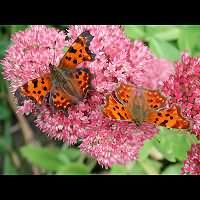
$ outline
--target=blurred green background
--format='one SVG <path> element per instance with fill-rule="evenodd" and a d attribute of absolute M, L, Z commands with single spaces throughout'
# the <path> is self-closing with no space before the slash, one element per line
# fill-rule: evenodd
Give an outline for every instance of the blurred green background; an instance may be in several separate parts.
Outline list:
<path fill-rule="evenodd" d="M 160 129 L 160 133 L 151 140 L 145 142 L 144 146 L 141 150 L 137 161 L 131 162 L 125 166 L 120 165 L 116 165 L 109 169 L 105 169 L 98 165 L 95 160 L 84 154 L 80 153 L 79 149 L 75 147 L 70 147 L 60 142 L 52 140 L 38 130 L 31 122 L 30 117 L 20 117 L 16 115 L 16 106 L 12 98 L 8 92 L 8 82 L 4 80 L 0 72 L 0 174 L 10 174 L 14 175 L 21 174 L 78 174 L 126 174 L 140 175 L 155 174 L 180 174 L 181 168 L 192 143 L 197 141 L 196 137 L 184 131 L 171 130 L 163 128 Z M 139 39 L 146 43 L 154 54 L 161 58 L 165 58 L 174 61 L 179 60 L 181 52 L 187 50 L 192 56 L 196 56 L 200 55 L 200 26 L 193 26 L 189 25 L 181 26 L 144 26 L 124 25 L 125 34 L 132 40 Z M 24 30 L 29 25 L 11 25 L 7 26 L 0 26 L 0 59 L 3 59 L 7 48 L 10 43 L 10 36 L 17 31 Z M 62 30 L 66 29 L 67 25 L 51 25 Z M 2 67 L 0 64 L 0 69 L 2 72 Z"/>

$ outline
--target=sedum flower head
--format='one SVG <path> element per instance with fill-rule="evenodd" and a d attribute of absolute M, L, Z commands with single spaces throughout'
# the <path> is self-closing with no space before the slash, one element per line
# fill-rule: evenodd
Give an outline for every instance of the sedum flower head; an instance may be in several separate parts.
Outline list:
<path fill-rule="evenodd" d="M 187 160 L 184 161 L 184 165 L 182 169 L 182 172 L 180 173 L 187 175 L 185 174 L 196 175 L 200 175 L 200 144 L 193 144 L 189 152 L 188 151 L 188 156 Z"/>
<path fill-rule="evenodd" d="M 199 75 L 200 69 L 200 58 L 196 57 L 197 58 L 190 57 L 187 53 L 183 53 L 180 61 L 176 63 L 176 69 L 175 74 L 171 75 L 170 76 L 168 80 L 164 82 L 162 90 L 169 98 L 169 102 L 172 103 L 176 103 L 181 106 L 181 110 L 184 116 L 191 121 L 192 130 L 196 135 L 199 139 L 200 137 L 200 114 L 199 116 L 200 108 L 200 73 Z"/>
<path fill-rule="evenodd" d="M 45 104 L 40 107 L 39 112 L 34 103 L 30 100 L 26 100 L 23 105 L 19 107 L 18 112 L 29 113 L 33 113 L 36 117 L 35 124 L 45 133 L 53 138 L 61 140 L 70 144 L 75 144 L 78 139 L 82 142 L 80 146 L 80 150 L 87 153 L 96 159 L 103 166 L 109 167 L 119 163 L 124 164 L 137 158 L 138 151 L 142 147 L 145 140 L 152 138 L 157 133 L 157 129 L 153 126 L 145 124 L 138 127 L 133 123 L 123 122 L 119 122 L 105 118 L 101 111 L 101 107 L 105 102 L 105 98 L 106 94 L 114 90 L 119 82 L 132 83 L 152 89 L 158 88 L 169 76 L 174 70 L 173 64 L 167 61 L 156 58 L 141 41 L 131 41 L 124 35 L 122 26 L 112 25 L 82 25 L 80 26 L 70 26 L 69 31 L 69 40 L 65 41 L 66 35 L 61 31 L 45 26 L 32 26 L 24 31 L 19 32 L 12 36 L 12 44 L 7 51 L 6 57 L 2 62 L 4 69 L 4 75 L 6 79 L 10 81 L 10 87 L 13 92 L 28 81 L 35 78 L 40 77 L 41 74 L 49 71 L 49 63 L 57 65 L 64 54 L 63 50 L 66 45 L 69 46 L 75 40 L 78 35 L 84 31 L 89 31 L 94 36 L 90 48 L 96 55 L 94 62 L 85 62 L 80 65 L 88 68 L 95 76 L 92 83 L 95 90 L 89 93 L 87 97 L 77 105 L 70 107 L 68 111 L 69 115 L 68 117 L 61 112 L 54 112 Z"/>

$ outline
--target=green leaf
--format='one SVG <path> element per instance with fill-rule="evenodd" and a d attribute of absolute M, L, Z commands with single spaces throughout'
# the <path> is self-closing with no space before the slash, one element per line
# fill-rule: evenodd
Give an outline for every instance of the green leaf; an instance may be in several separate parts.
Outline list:
<path fill-rule="evenodd" d="M 3 171 L 4 175 L 17 175 L 17 171 L 16 171 L 15 167 L 14 167 L 9 155 L 7 154 L 5 154 L 4 159 L 4 167 Z"/>
<path fill-rule="evenodd" d="M 55 148 L 40 147 L 31 145 L 28 145 L 21 148 L 21 154 L 29 161 L 33 164 L 43 169 L 52 171 L 56 171 L 61 167 L 66 164 L 66 159 L 64 162 L 61 155 L 60 157 L 60 150 Z"/>
<path fill-rule="evenodd" d="M 113 165 L 110 171 L 110 174 L 120 175 L 137 175 L 154 174 L 159 174 L 159 172 L 161 167 L 161 163 L 157 162 L 159 161 L 152 160 L 148 158 L 147 158 L 143 160 L 138 159 L 137 161 L 129 163 L 130 164 L 124 165 Z"/>
<path fill-rule="evenodd" d="M 61 152 L 60 154 L 68 158 L 68 160 L 73 161 L 77 160 L 80 156 L 80 151 L 78 149 L 72 148 L 64 147 Z"/>
<path fill-rule="evenodd" d="M 177 163 L 179 164 L 173 164 L 167 167 L 161 174 L 164 175 L 180 175 L 181 171 L 181 169 L 183 166 L 183 164 L 181 163 Z"/>
<path fill-rule="evenodd" d="M 79 163 L 70 163 L 66 165 L 61 166 L 59 169 L 58 169 L 56 174 L 59 175 L 78 175 L 89 174 L 90 170 L 89 167 L 83 164 Z"/>
<path fill-rule="evenodd" d="M 180 30 L 180 29 L 175 26 L 146 26 L 145 29 L 146 34 L 145 38 L 148 42 L 149 40 L 149 39 L 153 37 L 154 38 L 167 41 L 175 40 L 179 38 Z"/>
<path fill-rule="evenodd" d="M 1 104 L 0 105 L 0 120 L 4 120 L 9 119 L 11 114 L 9 108 L 8 107 Z"/>
<path fill-rule="evenodd" d="M 161 166 L 163 165 L 158 161 L 147 158 L 148 159 L 143 160 L 139 160 L 137 161 L 139 164 L 144 170 L 146 174 L 155 175 L 159 174 Z"/>
<path fill-rule="evenodd" d="M 5 54 L 7 49 L 10 44 L 10 40 L 6 37 L 1 37 L 0 42 L 1 43 L 0 48 L 0 58 L 4 58 L 3 57 Z"/>
<path fill-rule="evenodd" d="M 139 153 L 139 159 L 142 160 L 146 159 L 149 155 L 152 149 L 154 148 L 153 143 L 151 140 L 147 140 L 144 144 Z"/>
<path fill-rule="evenodd" d="M 149 41 L 149 46 L 150 48 L 158 57 L 168 59 L 172 61 L 175 61 L 179 59 L 180 55 L 180 54 L 176 47 L 170 43 L 166 41 L 154 38 L 150 38 Z"/>
<path fill-rule="evenodd" d="M 0 154 L 7 152 L 9 148 L 9 143 L 8 145 L 5 139 L 5 135 L 4 137 L 0 137 Z"/>
<path fill-rule="evenodd" d="M 126 34 L 128 38 L 129 36 L 129 38 L 134 40 L 135 39 L 143 39 L 145 35 L 144 31 L 144 27 L 143 26 L 129 25 L 124 25 L 124 30 L 125 36 Z"/>
<path fill-rule="evenodd" d="M 10 25 L 10 30 L 12 34 L 19 31 L 22 31 L 28 27 L 28 25 Z"/>
<path fill-rule="evenodd" d="M 143 168 L 138 163 L 133 161 L 133 162 L 130 163 L 126 165 L 113 165 L 111 168 L 109 173 L 111 174 L 118 175 L 141 175 L 146 174 Z"/>
<path fill-rule="evenodd" d="M 195 57 L 199 57 L 200 55 L 200 51 L 194 51 L 192 55 Z"/>
<path fill-rule="evenodd" d="M 200 28 L 199 26 L 195 27 L 196 26 L 192 26 L 188 27 L 183 27 L 180 32 L 180 35 L 178 39 L 178 45 L 180 50 L 183 51 L 187 51 L 191 54 L 192 54 L 195 47 L 197 47 L 197 45 L 199 42 L 200 32 Z"/>
<path fill-rule="evenodd" d="M 138 161 L 136 161 L 132 168 L 132 170 L 130 174 L 133 175 L 147 175 L 147 172 L 145 170 Z"/>
<path fill-rule="evenodd" d="M 153 138 L 152 141 L 157 149 L 163 154 L 166 159 L 172 162 L 176 162 L 174 161 L 178 160 L 182 161 L 185 160 L 187 155 L 187 151 L 189 150 L 192 143 L 196 143 L 197 142 L 197 138 L 192 134 L 184 130 L 174 129 L 169 129 L 164 127 L 160 127 L 160 133 Z"/>

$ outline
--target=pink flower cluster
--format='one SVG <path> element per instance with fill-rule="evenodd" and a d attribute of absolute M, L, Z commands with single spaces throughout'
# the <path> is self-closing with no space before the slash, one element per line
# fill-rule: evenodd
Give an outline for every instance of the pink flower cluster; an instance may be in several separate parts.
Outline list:
<path fill-rule="evenodd" d="M 124 35 L 122 26 L 96 25 L 83 25 L 81 26 L 71 26 L 69 29 L 69 34 L 71 38 L 69 41 L 65 41 L 65 34 L 53 28 L 49 28 L 45 26 L 33 26 L 24 31 L 16 33 L 11 39 L 13 44 L 9 47 L 6 57 L 2 62 L 4 69 L 4 75 L 6 79 L 11 81 L 11 90 L 14 91 L 29 80 L 39 77 L 43 73 L 48 72 L 49 63 L 57 64 L 64 54 L 63 50 L 66 45 L 70 45 L 81 32 L 88 30 L 94 37 L 89 48 L 97 55 L 94 62 L 86 62 L 80 65 L 89 68 L 95 76 L 93 83 L 95 90 L 89 93 L 88 97 L 77 105 L 69 108 L 69 116 L 67 117 L 61 112 L 53 113 L 46 105 L 42 105 L 39 113 L 36 113 L 36 118 L 35 123 L 41 130 L 53 138 L 61 140 L 70 144 L 75 144 L 79 138 L 81 141 L 80 150 L 86 152 L 97 160 L 103 166 L 108 167 L 119 163 L 124 164 L 137 158 L 138 152 L 146 140 L 151 138 L 158 132 L 155 127 L 148 124 L 143 124 L 137 128 L 134 123 L 112 121 L 104 117 L 101 111 L 101 107 L 105 102 L 105 95 L 113 91 L 119 82 L 128 82 L 148 88 L 153 89 L 160 87 L 164 81 L 168 79 L 169 75 L 174 72 L 174 67 L 172 63 L 164 60 L 157 59 L 141 41 L 131 41 Z M 33 102 L 29 101 L 24 101 L 24 106 L 19 107 L 19 111 L 24 113 L 29 112 L 35 112 Z"/>
<path fill-rule="evenodd" d="M 184 161 L 184 167 L 182 168 L 182 172 L 180 173 L 187 175 L 185 174 L 196 175 L 200 175 L 200 144 L 193 144 L 190 151 L 188 153 L 188 157 L 186 161 Z"/>
<path fill-rule="evenodd" d="M 172 103 L 176 103 L 181 106 L 181 110 L 184 116 L 188 118 L 190 120 L 191 124 L 192 131 L 195 133 L 198 138 L 200 138 L 200 113 L 199 115 L 200 109 L 200 58 L 197 57 L 195 58 L 190 57 L 187 53 L 183 53 L 181 59 L 182 60 L 178 62 L 177 61 L 175 74 L 171 75 L 167 81 L 165 81 L 162 90 L 169 98 L 169 102 Z"/>
<path fill-rule="evenodd" d="M 65 35 L 63 32 L 59 32 L 58 30 L 44 26 L 33 26 L 28 28 L 24 31 L 17 32 L 11 37 L 12 44 L 7 51 L 6 58 L 1 62 L 4 67 L 4 75 L 6 79 L 10 81 L 11 85 L 10 84 L 11 91 L 15 91 L 18 87 L 30 80 L 42 76 L 40 75 L 49 71 L 49 63 L 56 64 L 61 58 L 63 54 L 63 48 L 66 46 Z"/>
<path fill-rule="evenodd" d="M 75 38 L 82 32 L 86 30 L 90 31 L 91 34 L 95 36 L 91 44 L 90 49 L 96 53 L 96 58 L 95 62 L 87 64 L 87 65 L 92 71 L 96 76 L 94 83 L 98 92 L 109 92 L 113 90 L 119 82 L 126 82 L 131 83 L 151 89 L 157 89 L 163 81 L 167 80 L 170 74 L 174 72 L 174 67 L 172 63 L 166 60 L 156 58 L 142 42 L 137 40 L 133 42 L 126 37 L 121 26 L 111 25 L 85 25 L 80 26 L 71 26 L 69 30 L 69 35 L 72 39 L 68 41 L 69 46 Z"/>

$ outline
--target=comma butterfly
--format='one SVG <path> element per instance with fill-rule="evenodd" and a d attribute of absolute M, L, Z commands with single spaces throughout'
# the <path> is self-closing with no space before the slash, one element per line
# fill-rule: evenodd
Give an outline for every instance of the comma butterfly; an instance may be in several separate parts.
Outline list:
<path fill-rule="evenodd" d="M 91 87 L 91 83 L 92 75 L 88 68 L 76 68 L 76 66 L 84 61 L 93 61 L 96 55 L 90 51 L 89 48 L 90 43 L 94 37 L 87 31 L 81 33 L 78 37 L 69 48 L 59 63 L 58 67 L 50 64 L 49 67 L 51 72 L 48 74 L 41 75 L 41 77 L 28 81 L 27 83 L 17 89 L 15 95 L 20 102 L 20 98 L 27 98 L 31 99 L 38 104 L 42 104 L 46 98 L 51 105 L 58 110 L 67 111 L 68 107 L 77 103 L 84 98 L 85 98 L 88 91 Z"/>
<path fill-rule="evenodd" d="M 135 123 L 140 125 L 143 122 L 147 122 L 152 123 L 156 125 L 163 126 L 169 128 L 174 128 L 185 129 L 189 128 L 189 122 L 181 114 L 180 109 L 176 104 L 169 108 L 168 109 L 165 105 L 167 99 L 158 91 L 153 91 L 141 88 L 138 88 L 132 85 L 122 83 L 118 87 L 113 94 L 109 94 L 106 98 L 106 103 L 103 107 L 102 111 L 105 116 L 111 119 L 119 120 L 134 121 Z"/>

